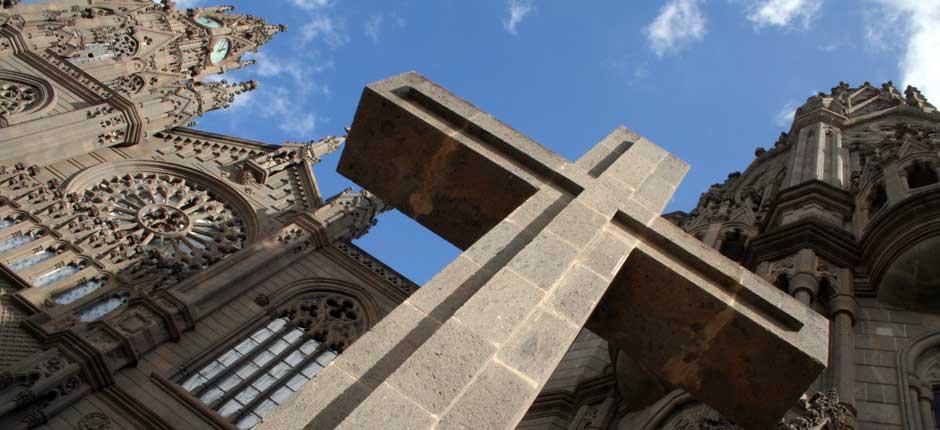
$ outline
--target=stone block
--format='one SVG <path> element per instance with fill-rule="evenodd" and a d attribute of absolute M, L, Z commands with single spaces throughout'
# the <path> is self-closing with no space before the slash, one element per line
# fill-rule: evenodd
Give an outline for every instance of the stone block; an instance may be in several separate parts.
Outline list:
<path fill-rule="evenodd" d="M 451 263 L 408 298 L 406 302 L 423 312 L 439 320 L 443 320 L 451 315 L 491 277 L 492 273 L 485 270 L 478 264 L 463 256 L 459 256 L 456 260 Z"/>
<path fill-rule="evenodd" d="M 609 175 L 631 187 L 636 189 L 650 176 L 652 175 L 660 163 L 666 156 L 668 152 L 644 138 L 640 138 L 630 146 L 628 150 L 621 156 L 605 171 L 603 176 Z"/>
<path fill-rule="evenodd" d="M 502 266 L 532 240 L 534 234 L 530 231 L 524 231 L 522 227 L 513 222 L 503 221 L 497 225 L 476 242 L 461 255 L 472 260 L 481 266 L 490 265 L 498 267 Z"/>
<path fill-rule="evenodd" d="M 515 333 L 506 346 L 497 353 L 497 359 L 506 365 L 535 381 L 546 381 L 555 369 L 580 331 L 580 327 L 546 310 L 539 310 L 531 316 L 522 329 Z"/>
<path fill-rule="evenodd" d="M 445 430 L 512 429 L 514 423 L 518 422 L 538 393 L 536 386 L 516 373 L 497 362 L 492 360 L 467 390 L 441 418 L 437 430 Z"/>
<path fill-rule="evenodd" d="M 355 430 L 366 429 L 409 430 L 417 428 L 430 428 L 437 422 L 437 418 L 384 383 L 379 387 L 339 426 L 336 430 Z"/>
<path fill-rule="evenodd" d="M 599 213 L 576 200 L 568 205 L 548 226 L 548 230 L 554 233 L 579 249 L 586 247 L 596 234 L 598 234 L 609 221 L 603 217 Z"/>
<path fill-rule="evenodd" d="M 669 182 L 664 178 L 659 177 L 654 174 L 648 177 L 633 195 L 634 199 L 646 207 L 655 212 L 660 213 L 666 207 L 675 191 L 675 186 Z"/>
<path fill-rule="evenodd" d="M 602 232 L 588 248 L 586 254 L 581 263 L 601 276 L 611 280 L 620 268 L 630 252 L 636 244 L 638 240 L 617 229 L 605 228 Z"/>
<path fill-rule="evenodd" d="M 545 294 L 543 290 L 531 284 L 510 270 L 504 269 L 498 273 L 457 311 L 455 317 L 465 325 L 491 342 L 498 344 L 504 342 L 515 329 L 519 326 L 541 301 Z"/>
<path fill-rule="evenodd" d="M 397 307 L 396 311 L 387 316 L 359 339 L 332 363 L 358 379 L 364 384 L 372 388 L 378 386 L 404 362 L 420 345 L 419 340 L 429 338 L 441 324 L 406 302 Z"/>
<path fill-rule="evenodd" d="M 576 165 L 588 172 L 590 175 L 596 178 L 600 176 L 625 152 L 641 137 L 627 128 L 620 126 L 610 133 L 576 162 Z"/>
<path fill-rule="evenodd" d="M 560 283 L 550 294 L 546 301 L 545 306 L 575 324 L 584 324 L 600 300 L 611 283 L 611 279 L 605 279 L 583 265 L 587 262 L 583 262 L 574 266 L 565 276 Z"/>
<path fill-rule="evenodd" d="M 672 154 L 668 153 L 661 161 L 654 172 L 654 176 L 662 179 L 674 188 L 678 187 L 688 172 L 690 168 L 688 163 Z"/>
<path fill-rule="evenodd" d="M 574 261 L 578 253 L 577 249 L 553 233 L 543 231 L 510 262 L 508 267 L 532 283 L 545 290 L 550 290 L 565 273 Z"/>
<path fill-rule="evenodd" d="M 509 215 L 508 220 L 526 229 L 537 231 L 545 226 L 571 201 L 571 197 L 558 190 L 551 188 L 543 188 L 536 193 Z"/>
<path fill-rule="evenodd" d="M 458 321 L 450 319 L 402 365 L 397 372 L 388 378 L 387 382 L 419 405 L 436 415 L 440 415 L 472 380 L 493 355 L 496 349 L 495 345 L 478 335 Z"/>
<path fill-rule="evenodd" d="M 335 428 L 357 407 L 359 403 L 368 396 L 371 390 L 336 366 L 329 366 L 322 370 L 296 394 L 285 403 L 277 408 L 277 413 L 270 414 L 255 428 L 261 430 L 297 429 L 308 428 Z"/>

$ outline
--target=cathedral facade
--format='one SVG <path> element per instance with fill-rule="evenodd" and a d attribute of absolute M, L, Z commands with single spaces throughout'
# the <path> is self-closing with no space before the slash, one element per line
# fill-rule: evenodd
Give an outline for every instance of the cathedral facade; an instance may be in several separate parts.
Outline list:
<path fill-rule="evenodd" d="M 275 146 L 186 128 L 199 115 L 229 106 L 237 95 L 258 84 L 215 82 L 210 76 L 252 64 L 242 58 L 286 29 L 223 7 L 178 10 L 170 0 L 57 0 L 39 4 L 2 3 L 0 30 L 0 429 L 247 429 L 255 426 L 419 287 L 350 242 L 366 233 L 386 205 L 366 190 L 321 197 L 311 166 L 343 144 L 344 136 Z M 793 125 L 770 149 L 757 148 L 752 166 L 707 190 L 694 210 L 665 215 L 690 234 L 758 274 L 831 320 L 830 365 L 792 412 L 791 428 L 934 429 L 940 376 L 940 292 L 940 115 L 917 90 L 865 84 L 857 88 L 844 84 L 809 99 L 797 112 Z M 603 339 L 584 329 L 520 425 L 519 429 L 651 429 L 680 430 L 737 428 L 707 406 L 650 376 L 624 352 L 610 349 Z"/>
<path fill-rule="evenodd" d="M 206 82 L 208 76 L 252 64 L 241 59 L 283 30 L 256 17 L 234 14 L 229 7 L 177 10 L 171 2 L 155 3 L 149 0 L 67 0 L 29 5 L 7 5 L 0 13 L 0 262 L 0 429 L 188 429 L 253 427 L 355 339 L 410 294 L 416 286 L 349 242 L 367 231 L 384 205 L 366 192 L 345 192 L 327 199 L 321 196 L 311 166 L 343 144 L 343 138 L 330 137 L 314 142 L 272 145 L 181 128 L 206 112 L 228 106 L 239 93 L 252 90 L 257 83 Z"/>

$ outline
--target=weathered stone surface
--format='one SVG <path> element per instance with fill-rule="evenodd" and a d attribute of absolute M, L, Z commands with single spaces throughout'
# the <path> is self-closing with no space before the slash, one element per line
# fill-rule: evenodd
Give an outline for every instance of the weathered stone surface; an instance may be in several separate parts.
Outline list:
<path fill-rule="evenodd" d="M 602 297 L 591 326 L 660 377 L 691 392 L 742 425 L 770 425 L 792 405 L 825 363 L 828 338 L 824 319 L 768 285 L 743 276 L 743 270 L 657 216 L 688 169 L 685 164 L 652 143 L 624 129 L 615 131 L 596 153 L 573 165 L 413 72 L 371 85 L 365 91 L 339 170 L 467 252 L 409 301 L 414 307 L 400 312 L 424 314 L 381 321 L 374 330 L 396 338 L 376 344 L 378 350 L 393 351 L 384 356 L 363 352 L 365 337 L 323 372 L 347 367 L 358 374 L 381 376 L 367 379 L 369 387 L 389 386 L 422 409 L 442 418 L 442 426 L 468 426 L 476 416 L 485 428 L 513 428 L 522 415 L 532 394 L 542 387 Z M 347 419 L 366 415 L 383 394 L 373 389 Z M 421 320 L 430 331 L 414 329 L 406 332 L 394 324 Z M 496 412 L 479 419 L 481 408 L 492 407 Z M 328 411 L 311 410 L 312 423 Z"/>
<path fill-rule="evenodd" d="M 465 249 L 504 218 L 536 191 L 534 186 L 500 166 L 491 159 L 461 143 L 455 133 L 465 133 L 468 139 L 477 139 L 485 146 L 485 138 L 477 129 L 451 128 L 446 125 L 453 106 L 445 108 L 431 98 L 417 95 L 410 82 L 400 81 L 401 86 L 386 88 L 371 86 L 366 88 L 352 127 L 338 170 L 373 192 L 399 204 L 398 208 L 459 248 Z M 385 97 L 393 97 L 397 103 L 389 103 Z M 372 162 L 381 158 L 382 163 Z"/>
<path fill-rule="evenodd" d="M 466 430 L 489 429 L 497 429 L 505 427 L 505 423 L 518 421 L 537 393 L 535 384 L 497 362 L 492 361 L 449 411 L 442 416 L 436 429 L 440 430 L 451 429 Z"/>

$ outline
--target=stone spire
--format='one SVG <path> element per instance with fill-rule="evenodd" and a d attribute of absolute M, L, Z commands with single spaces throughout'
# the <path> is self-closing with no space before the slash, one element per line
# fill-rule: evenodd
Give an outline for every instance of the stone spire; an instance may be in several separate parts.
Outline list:
<path fill-rule="evenodd" d="M 199 115 L 218 109 L 227 109 L 233 104 L 236 98 L 240 95 L 257 89 L 259 85 L 258 81 L 252 80 L 239 83 L 229 83 L 225 81 L 210 83 L 195 82 L 192 87 L 199 97 L 202 110 Z"/>
<path fill-rule="evenodd" d="M 322 243 L 332 243 L 356 239 L 366 234 L 372 226 L 376 224 L 378 215 L 390 209 L 383 201 L 369 191 L 365 190 L 354 192 L 349 188 L 329 200 L 326 205 L 316 210 L 312 215 L 313 219 L 323 228 L 316 241 Z"/>
<path fill-rule="evenodd" d="M 244 184 L 250 182 L 265 183 L 268 178 L 286 169 L 299 163 L 319 164 L 322 157 L 338 150 L 346 141 L 346 135 L 342 136 L 327 136 L 323 138 L 303 143 L 287 142 L 277 151 L 259 156 L 244 163 L 241 170 L 240 182 Z"/>
<path fill-rule="evenodd" d="M 85 6 L 73 6 L 74 1 L 54 0 L 43 4 L 21 4 L 9 7 L 10 22 L 15 22 L 25 44 L 23 48 L 37 52 L 50 50 L 104 83 L 110 83 L 130 75 L 140 76 L 143 83 L 136 91 L 140 92 L 190 79 L 200 80 L 206 76 L 240 68 L 253 63 L 242 59 L 244 54 L 256 51 L 278 33 L 286 30 L 286 26 L 269 24 L 259 17 L 235 14 L 231 6 L 196 8 L 177 10 L 172 0 L 157 4 L 149 1 L 115 7 L 108 3 L 98 2 Z M 49 12 L 49 6 L 58 6 L 54 11 Z"/>

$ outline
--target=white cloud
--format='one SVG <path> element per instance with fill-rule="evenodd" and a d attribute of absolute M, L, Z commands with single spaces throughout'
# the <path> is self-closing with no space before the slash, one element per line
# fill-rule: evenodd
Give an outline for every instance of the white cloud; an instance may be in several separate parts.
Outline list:
<path fill-rule="evenodd" d="M 886 29 L 886 24 L 902 27 L 895 30 L 902 40 L 905 51 L 899 65 L 904 84 L 917 86 L 929 97 L 932 90 L 940 95 L 940 55 L 936 55 L 940 47 L 940 0 L 868 0 L 878 6 L 880 15 L 887 18 L 878 22 L 869 23 L 867 34 L 869 43 L 885 46 L 890 43 L 884 39 L 891 36 L 891 28 Z"/>
<path fill-rule="evenodd" d="M 241 110 L 252 106 L 252 102 L 254 99 L 254 92 L 250 91 L 248 92 L 244 92 L 236 96 L 234 102 L 230 105 L 229 110 Z"/>
<path fill-rule="evenodd" d="M 790 126 L 793 121 L 795 117 L 795 112 L 797 107 L 798 107 L 796 103 L 792 102 L 788 102 L 774 117 L 774 123 L 779 127 L 786 128 Z"/>
<path fill-rule="evenodd" d="M 307 10 L 315 10 L 322 9 L 333 5 L 333 0 L 290 0 L 294 5 L 300 8 Z"/>
<path fill-rule="evenodd" d="M 650 25 L 646 27 L 646 33 L 651 49 L 660 57 L 670 53 L 678 52 L 691 43 L 703 40 L 706 33 L 706 19 L 700 7 L 701 0 L 671 0 L 661 9 L 659 14 Z"/>
<path fill-rule="evenodd" d="M 798 25 L 804 29 L 808 29 L 812 22 L 817 16 L 823 5 L 824 0 L 763 0 L 754 7 L 750 14 L 746 17 L 758 27 L 770 26 L 783 27 L 788 27 Z"/>
<path fill-rule="evenodd" d="M 373 15 L 369 17 L 364 26 L 364 31 L 367 37 L 373 41 L 373 43 L 378 43 L 380 37 L 382 24 L 384 19 L 382 15 Z"/>
<path fill-rule="evenodd" d="M 504 22 L 505 29 L 511 34 L 516 35 L 518 26 L 521 22 L 535 10 L 535 8 L 533 0 L 508 0 L 508 5 L 509 17 Z"/>
<path fill-rule="evenodd" d="M 321 39 L 330 47 L 335 49 L 343 45 L 348 41 L 348 37 L 345 33 L 344 28 L 345 26 L 342 20 L 334 19 L 328 16 L 319 15 L 314 17 L 303 26 L 300 33 L 302 42 L 307 43 Z"/>

